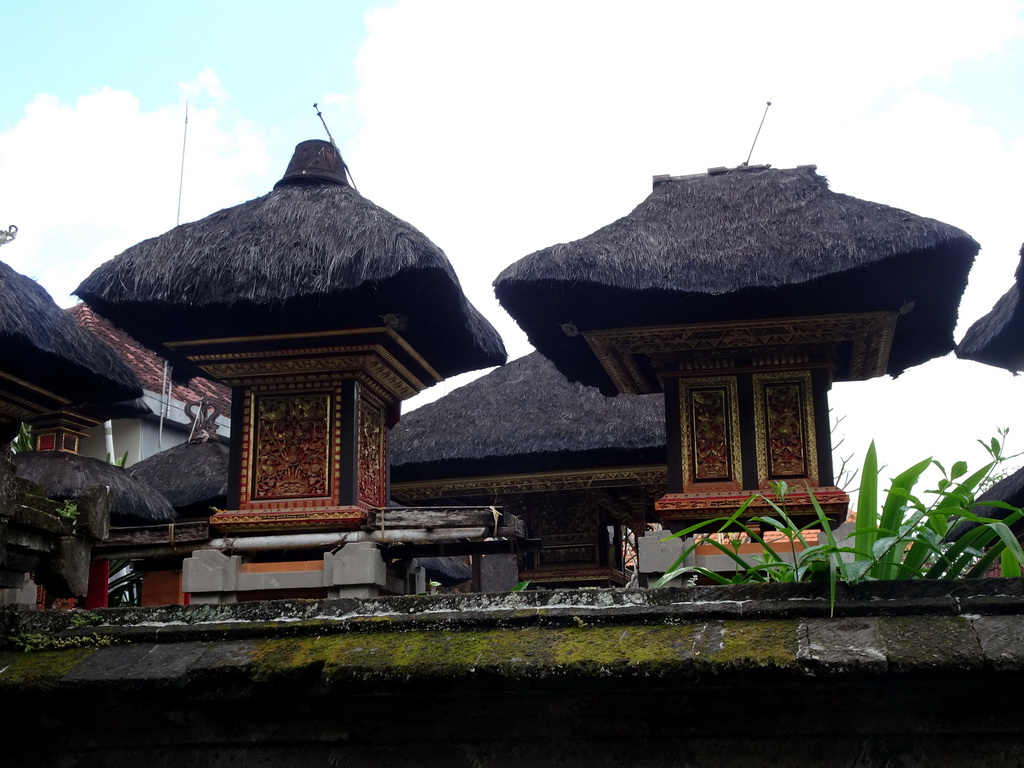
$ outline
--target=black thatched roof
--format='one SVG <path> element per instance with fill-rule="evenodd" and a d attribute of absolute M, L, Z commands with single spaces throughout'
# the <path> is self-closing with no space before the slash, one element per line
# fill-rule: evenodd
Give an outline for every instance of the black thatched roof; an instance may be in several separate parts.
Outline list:
<path fill-rule="evenodd" d="M 897 311 L 913 302 L 912 311 L 899 319 L 888 368 L 892 375 L 951 350 L 959 300 L 979 245 L 960 229 L 897 209 L 832 192 L 812 165 L 790 170 L 743 168 L 682 178 L 657 177 L 652 194 L 629 215 L 580 240 L 534 252 L 504 270 L 495 281 L 496 295 L 539 350 L 553 359 L 566 376 L 586 383 L 606 385 L 607 380 L 579 331 L 616 328 L 876 311 Z"/>
<path fill-rule="evenodd" d="M 1017 508 L 1024 507 L 1024 468 L 1020 468 L 994 484 L 976 498 L 976 504 L 971 510 L 979 516 L 997 519 L 1005 519 L 1010 512 L 1003 508 L 984 504 L 983 502 L 1002 502 Z M 948 536 L 952 540 L 957 540 L 965 533 L 977 527 L 980 524 L 972 521 L 962 521 L 955 526 Z M 1019 521 L 1010 528 L 1018 537 L 1024 532 L 1024 521 Z"/>
<path fill-rule="evenodd" d="M 1009 475 L 993 485 L 976 498 L 977 502 L 1001 501 L 1015 507 L 1024 507 L 1024 467 Z M 979 514 L 987 516 L 999 517 L 1006 516 L 995 513 L 1002 511 L 992 507 L 987 508 L 979 507 L 974 510 Z"/>
<path fill-rule="evenodd" d="M 42 486 L 47 497 L 58 500 L 74 499 L 87 487 L 101 485 L 111 487 L 113 505 L 111 519 L 113 524 L 122 526 L 156 524 L 174 521 L 176 517 L 174 510 L 160 493 L 140 480 L 131 477 L 125 469 L 94 458 L 58 451 L 29 451 L 15 454 L 12 460 L 15 466 L 17 475 Z"/>
<path fill-rule="evenodd" d="M 159 491 L 178 512 L 180 516 L 208 515 L 210 506 L 221 507 L 225 504 L 229 474 L 228 465 L 229 448 L 215 440 L 198 443 L 184 443 L 158 453 L 131 466 L 128 471 L 131 476 L 140 480 Z"/>
<path fill-rule="evenodd" d="M 418 230 L 366 199 L 342 180 L 297 178 L 282 180 L 270 194 L 173 229 L 158 237 L 139 243 L 97 269 L 75 291 L 93 309 L 190 372 L 195 371 L 162 345 L 165 341 L 389 326 L 398 332 L 444 376 L 501 364 L 507 359 L 499 334 L 467 300 L 446 254 Z M 335 152 L 327 142 L 311 142 L 327 152 Z"/>
<path fill-rule="evenodd" d="M 632 464 L 663 464 L 665 460 L 665 432 L 663 396 L 659 394 L 622 398 L 604 398 L 597 389 L 568 382 L 545 357 L 536 352 L 512 362 L 402 417 L 400 423 L 392 430 L 390 444 L 392 480 L 396 482 L 500 473 L 561 470 Z"/>
<path fill-rule="evenodd" d="M 956 349 L 957 356 L 1017 372 L 1024 370 L 1024 308 L 1020 300 L 1021 281 L 1024 276 L 1024 245 L 1020 252 L 1021 260 L 1016 271 L 1014 284 L 997 302 L 991 311 L 972 325 Z"/>
<path fill-rule="evenodd" d="M 77 403 L 107 403 L 142 397 L 142 388 L 136 376 L 109 346 L 82 328 L 57 305 L 42 286 L 0 261 L 0 370 Z"/>

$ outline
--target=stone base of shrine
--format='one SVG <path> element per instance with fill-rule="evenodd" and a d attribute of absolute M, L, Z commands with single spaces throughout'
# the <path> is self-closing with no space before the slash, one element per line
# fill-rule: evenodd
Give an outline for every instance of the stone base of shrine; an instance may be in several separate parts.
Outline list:
<path fill-rule="evenodd" d="M 378 545 L 367 542 L 353 542 L 345 545 L 336 552 L 326 553 L 318 560 L 292 562 L 246 563 L 239 555 L 228 555 L 216 550 L 199 550 L 183 562 L 182 588 L 193 604 L 231 604 L 236 602 L 273 597 L 335 598 L 340 597 L 368 598 L 386 594 L 402 594 L 412 591 L 425 591 L 423 569 L 405 574 L 404 580 L 388 573 Z M 412 578 L 412 585 L 404 583 Z"/>
<path fill-rule="evenodd" d="M 358 529 L 367 521 L 367 510 L 361 506 L 347 506 L 321 507 L 301 507 L 220 511 L 210 517 L 210 525 L 225 534 L 346 530 Z"/>
<path fill-rule="evenodd" d="M 835 486 L 798 486 L 790 488 L 782 499 L 776 497 L 770 490 L 696 493 L 670 493 L 655 502 L 655 509 L 663 525 L 674 533 L 702 522 L 707 522 L 707 529 L 701 529 L 698 533 L 713 532 L 735 514 L 737 521 L 746 522 L 758 517 L 779 517 L 773 504 L 783 509 L 793 522 L 801 526 L 819 520 L 815 504 L 834 527 L 842 524 L 848 516 L 850 501 L 848 494 Z M 745 506 L 743 512 L 736 516 L 736 512 Z"/>

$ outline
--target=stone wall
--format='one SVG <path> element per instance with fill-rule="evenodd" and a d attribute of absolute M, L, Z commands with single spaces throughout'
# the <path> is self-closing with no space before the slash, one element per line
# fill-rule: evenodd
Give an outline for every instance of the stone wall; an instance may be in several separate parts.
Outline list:
<path fill-rule="evenodd" d="M 767 765 L 888 766 L 1021 765 L 1024 593 L 1021 580 L 993 579 L 974 582 L 879 583 L 840 589 L 834 609 L 820 585 L 685 588 L 643 591 L 595 590 L 252 603 L 63 613 L 9 610 L 0 612 L 0 695 L 15 707 L 5 715 L 5 750 L 13 765 L 135 767 L 236 766 L 670 766 L 674 768 Z"/>

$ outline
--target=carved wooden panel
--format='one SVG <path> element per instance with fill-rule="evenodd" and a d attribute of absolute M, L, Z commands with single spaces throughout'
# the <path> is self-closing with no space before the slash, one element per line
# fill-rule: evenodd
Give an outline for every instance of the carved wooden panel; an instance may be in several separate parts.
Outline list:
<path fill-rule="evenodd" d="M 754 374 L 755 416 L 759 479 L 762 484 L 774 480 L 793 478 L 807 478 L 817 483 L 817 450 L 814 426 L 811 377 L 808 372 Z"/>
<path fill-rule="evenodd" d="M 327 497 L 330 493 L 331 398 L 328 393 L 256 396 L 254 429 L 255 441 L 252 474 L 252 496 L 254 500 L 318 497 Z"/>
<path fill-rule="evenodd" d="M 684 485 L 702 487 L 740 484 L 741 478 L 738 409 L 735 377 L 714 377 L 682 380 L 679 385 L 683 471 Z"/>
<path fill-rule="evenodd" d="M 531 534 L 542 539 L 540 565 L 587 564 L 598 563 L 598 533 L 599 515 L 592 502 L 586 494 L 574 493 L 544 494 L 533 503 L 529 517 Z"/>
<path fill-rule="evenodd" d="M 767 434 L 767 451 L 768 471 L 771 476 L 800 476 L 806 474 L 805 450 L 810 447 L 805 444 L 801 402 L 801 391 L 799 385 L 795 383 L 766 384 L 764 391 L 765 399 Z"/>
<path fill-rule="evenodd" d="M 387 459 L 386 454 L 386 435 L 385 418 L 383 408 L 362 398 L 359 405 L 358 452 L 358 496 L 360 501 L 372 506 L 386 506 L 388 502 L 386 484 Z"/>

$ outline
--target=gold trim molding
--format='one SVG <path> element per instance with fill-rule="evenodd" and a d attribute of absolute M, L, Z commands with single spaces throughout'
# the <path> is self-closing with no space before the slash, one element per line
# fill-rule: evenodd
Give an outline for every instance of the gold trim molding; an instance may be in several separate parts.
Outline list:
<path fill-rule="evenodd" d="M 366 511 L 360 507 L 345 507 L 315 508 L 314 509 L 269 511 L 265 512 L 251 511 L 221 511 L 210 517 L 210 525 L 225 533 L 317 530 L 334 529 L 358 529 L 366 520 Z"/>
<path fill-rule="evenodd" d="M 680 361 L 714 354 L 727 358 L 744 353 L 765 357 L 767 350 L 798 352 L 809 347 L 832 349 L 840 343 L 850 342 L 851 350 L 846 380 L 864 380 L 885 374 L 897 318 L 895 311 L 726 322 L 587 331 L 583 334 L 615 387 L 622 393 L 644 394 L 655 391 L 641 369 L 638 357 L 665 359 L 667 355 Z"/>
<path fill-rule="evenodd" d="M 655 509 L 662 521 L 681 521 L 696 522 L 727 517 L 735 512 L 744 503 L 751 500 L 740 520 L 770 514 L 774 511 L 768 500 L 779 503 L 771 493 L 759 494 L 741 492 L 728 494 L 702 493 L 674 493 L 668 494 L 655 502 Z M 816 515 L 811 498 L 811 493 L 828 518 L 841 523 L 846 519 L 849 509 L 850 499 L 847 493 L 834 486 L 818 487 L 802 487 L 790 488 L 786 497 L 784 507 L 789 516 Z"/>
<path fill-rule="evenodd" d="M 647 486 L 665 487 L 667 473 L 666 466 L 659 465 L 571 471 L 503 475 L 475 478 L 452 478 L 428 481 L 404 482 L 391 482 L 391 495 L 404 503 L 439 498 L 466 496 L 479 496 L 586 489 Z"/>

